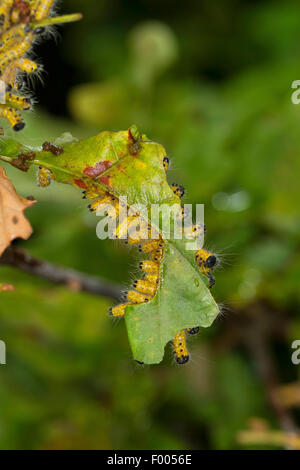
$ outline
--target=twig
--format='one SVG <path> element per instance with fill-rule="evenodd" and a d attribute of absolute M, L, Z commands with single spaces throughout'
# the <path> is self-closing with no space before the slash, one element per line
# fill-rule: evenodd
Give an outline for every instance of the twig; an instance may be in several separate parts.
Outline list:
<path fill-rule="evenodd" d="M 72 269 L 64 268 L 45 261 L 40 260 L 33 257 L 24 251 L 11 246 L 4 252 L 0 258 L 0 264 L 15 267 L 25 272 L 39 277 L 58 284 L 62 284 L 67 286 L 71 289 L 84 291 L 96 295 L 108 297 L 116 300 L 120 300 L 121 290 L 121 286 L 100 279 L 96 277 L 90 276 Z"/>

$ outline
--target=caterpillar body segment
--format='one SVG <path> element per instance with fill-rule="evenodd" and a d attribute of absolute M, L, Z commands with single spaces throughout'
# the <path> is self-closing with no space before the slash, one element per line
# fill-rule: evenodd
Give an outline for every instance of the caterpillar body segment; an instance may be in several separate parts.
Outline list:
<path fill-rule="evenodd" d="M 23 39 L 19 41 L 15 44 L 9 48 L 0 53 L 0 71 L 3 72 L 5 68 L 15 60 L 21 58 L 28 52 L 31 47 L 34 37 L 33 33 L 28 33 L 28 35 Z"/>
<path fill-rule="evenodd" d="M 178 218 L 182 220 L 186 218 L 187 217 L 189 212 L 186 208 L 182 207 L 181 207 L 177 215 Z"/>
<path fill-rule="evenodd" d="M 137 291 L 141 293 L 146 294 L 153 296 L 155 295 L 157 289 L 157 285 L 150 282 L 146 280 L 136 280 L 135 282 L 134 280 L 133 286 Z"/>
<path fill-rule="evenodd" d="M 145 280 L 150 282 L 152 284 L 157 285 L 159 281 L 159 277 L 158 274 L 153 274 L 147 273 L 149 274 L 145 274 L 143 279 L 145 279 Z"/>
<path fill-rule="evenodd" d="M 158 240 L 150 240 L 146 240 L 146 241 L 140 245 L 140 251 L 148 254 L 156 250 L 162 249 L 164 247 L 164 243 L 162 239 Z"/>
<path fill-rule="evenodd" d="M 18 111 L 15 108 L 3 105 L 0 105 L 0 117 L 2 117 L 6 119 L 9 123 L 13 130 L 18 131 L 22 130 L 25 126 L 25 123 L 22 118 Z"/>
<path fill-rule="evenodd" d="M 88 189 L 83 191 L 83 199 L 95 199 L 102 195 L 95 189 Z"/>
<path fill-rule="evenodd" d="M 190 227 L 185 227 L 184 229 L 184 233 L 187 238 L 191 238 L 196 239 L 202 236 L 206 233 L 206 228 L 204 224 L 196 224 Z"/>
<path fill-rule="evenodd" d="M 126 304 L 120 304 L 114 307 L 110 307 L 109 309 L 109 312 L 110 316 L 117 317 L 124 317 L 125 313 Z"/>
<path fill-rule="evenodd" d="M 12 24 L 21 23 L 29 23 L 31 15 L 31 8 L 30 1 L 28 0 L 14 0 L 13 5 L 13 7 L 11 11 L 11 22 Z"/>
<path fill-rule="evenodd" d="M 150 254 L 152 260 L 158 263 L 160 263 L 163 257 L 163 249 L 157 249 L 153 251 Z"/>
<path fill-rule="evenodd" d="M 30 32 L 31 30 L 30 26 L 27 24 L 18 24 L 5 31 L 2 35 L 0 41 L 0 48 L 3 49 L 8 49 L 15 45 L 22 40 L 24 40 L 26 36 L 26 34 Z"/>
<path fill-rule="evenodd" d="M 145 294 L 143 294 L 134 290 L 131 290 L 124 293 L 124 294 L 127 301 L 132 304 L 141 304 L 147 302 L 152 299 L 151 295 Z"/>
<path fill-rule="evenodd" d="M 211 272 L 215 267 L 217 265 L 218 261 L 217 257 L 211 253 L 203 249 L 199 249 L 196 253 L 195 256 L 195 260 L 199 267 L 202 274 L 208 277 L 209 281 L 209 287 L 212 287 L 215 283 L 215 281 L 211 274 Z"/>
<path fill-rule="evenodd" d="M 187 349 L 186 342 L 186 334 L 184 330 L 182 330 L 176 335 L 172 341 L 173 350 L 176 362 L 179 364 L 184 364 L 189 361 L 189 353 Z"/>
<path fill-rule="evenodd" d="M 104 195 L 104 196 L 97 199 L 88 205 L 88 209 L 92 212 L 94 212 L 103 211 L 115 206 L 117 200 L 118 199 L 108 193 Z"/>
<path fill-rule="evenodd" d="M 135 246 L 133 245 L 138 245 L 140 244 L 140 240 L 136 235 L 138 234 L 133 234 L 134 236 L 134 238 L 130 237 L 132 236 L 128 236 L 128 237 L 125 241 L 126 244 L 132 245 Z"/>
<path fill-rule="evenodd" d="M 172 183 L 171 186 L 172 191 L 173 189 L 174 194 L 181 198 L 184 196 L 185 192 L 184 188 L 183 186 L 176 183 Z"/>
<path fill-rule="evenodd" d="M 31 107 L 31 100 L 28 98 L 23 98 L 25 97 L 15 95 L 10 92 L 7 92 L 5 97 L 7 105 L 15 107 L 19 109 L 25 110 L 29 110 Z"/>
<path fill-rule="evenodd" d="M 50 185 L 51 181 L 51 175 L 52 175 L 51 171 L 41 166 L 39 168 L 37 178 L 38 176 L 38 185 L 41 187 L 46 187 Z"/>
<path fill-rule="evenodd" d="M 18 78 L 18 74 L 23 71 L 25 74 L 30 75 L 34 73 L 39 71 L 41 67 L 34 62 L 29 59 L 25 58 L 14 60 L 9 67 L 6 67 L 0 78 L 5 82 L 7 90 L 14 89 L 18 91 L 20 90 L 20 86 L 22 82 Z"/>
<path fill-rule="evenodd" d="M 35 62 L 27 58 L 20 58 L 15 65 L 20 71 L 24 72 L 29 75 L 30 75 L 38 70 L 39 67 L 38 66 Z"/>
<path fill-rule="evenodd" d="M 159 264 L 151 260 L 145 260 L 141 262 L 140 261 L 139 268 L 142 270 L 146 273 L 155 274 L 157 274 L 158 276 L 159 270 Z"/>
<path fill-rule="evenodd" d="M 128 232 L 130 228 L 134 224 L 136 223 L 139 218 L 139 216 L 135 215 L 134 216 L 130 216 L 124 217 L 122 221 L 120 222 L 116 228 L 116 229 L 113 234 L 113 238 L 126 239 L 128 239 Z"/>
<path fill-rule="evenodd" d="M 37 22 L 38 21 L 42 20 L 48 17 L 51 10 L 55 2 L 55 0 L 38 0 L 36 1 L 35 1 L 33 6 L 31 16 L 32 16 L 32 20 Z"/>
<path fill-rule="evenodd" d="M 168 156 L 165 156 L 163 159 L 163 166 L 166 172 L 168 170 L 169 166 L 169 160 Z"/>
<path fill-rule="evenodd" d="M 10 14 L 13 6 L 14 0 L 2 0 L 0 6 L 0 34 L 7 29 L 10 23 Z"/>
<path fill-rule="evenodd" d="M 112 219 L 114 219 L 119 218 L 121 221 L 126 218 L 123 216 L 125 215 L 127 208 L 127 206 L 120 201 L 120 198 L 113 207 L 112 205 L 111 207 L 107 209 L 106 214 L 106 216 Z"/>

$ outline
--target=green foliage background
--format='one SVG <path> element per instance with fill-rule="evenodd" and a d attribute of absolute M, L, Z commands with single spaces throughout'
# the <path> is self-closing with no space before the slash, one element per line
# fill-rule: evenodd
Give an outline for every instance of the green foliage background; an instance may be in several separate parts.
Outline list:
<path fill-rule="evenodd" d="M 268 402 L 257 364 L 242 339 L 229 336 L 235 325 L 252 316 L 258 331 L 266 314 L 271 327 L 283 318 L 282 335 L 271 338 L 271 352 L 282 384 L 299 380 L 299 368 L 291 363 L 291 341 L 300 338 L 299 302 L 300 260 L 299 176 L 300 108 L 291 103 L 291 82 L 299 78 L 300 4 L 295 1 L 225 2 L 187 1 L 175 7 L 172 1 L 140 0 L 110 2 L 106 0 L 65 0 L 61 8 L 64 12 L 82 11 L 84 20 L 64 28 L 57 47 L 53 41 L 38 49 L 47 70 L 45 89 L 38 85 L 36 91 L 40 103 L 27 120 L 27 127 L 21 137 L 27 144 L 38 145 L 68 130 L 78 137 L 85 137 L 106 129 L 125 129 L 134 122 L 152 139 L 164 145 L 171 159 L 168 180 L 186 186 L 185 203 L 205 203 L 206 246 L 221 255 L 222 264 L 216 275 L 215 297 L 224 305 L 223 312 L 212 327 L 190 340 L 191 362 L 183 367 L 175 366 L 169 348 L 163 365 L 140 368 L 132 361 L 124 324 L 107 318 L 110 301 L 58 287 L 12 269 L 1 267 L 0 280 L 14 284 L 16 291 L 2 293 L 0 301 L 0 338 L 7 344 L 7 364 L 0 367 L 0 445 L 1 449 L 24 448 L 171 449 L 238 448 L 237 431 L 247 428 L 249 419 L 255 416 L 263 418 L 276 430 L 279 424 Z M 96 217 L 87 211 L 78 191 L 53 183 L 49 189 L 36 188 L 34 170 L 27 175 L 6 167 L 19 193 L 25 196 L 33 194 L 40 202 L 26 212 L 35 230 L 29 242 L 17 242 L 35 256 L 128 285 L 135 276 L 139 254 L 111 241 L 100 242 L 95 235 Z"/>

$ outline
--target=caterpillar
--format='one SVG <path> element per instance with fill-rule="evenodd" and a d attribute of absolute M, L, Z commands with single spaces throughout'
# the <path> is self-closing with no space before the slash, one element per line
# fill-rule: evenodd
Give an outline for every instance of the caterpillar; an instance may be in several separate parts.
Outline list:
<path fill-rule="evenodd" d="M 189 354 L 187 349 L 186 340 L 186 334 L 184 330 L 181 330 L 175 337 L 172 342 L 173 350 L 176 361 L 179 364 L 184 364 L 189 361 Z"/>
<path fill-rule="evenodd" d="M 22 77 L 24 74 L 29 76 L 42 69 L 34 61 L 30 60 L 27 56 L 30 52 L 35 42 L 37 37 L 43 33 L 48 25 L 57 24 L 65 22 L 75 21 L 81 18 L 80 14 L 51 17 L 51 10 L 55 3 L 55 0 L 2 0 L 0 7 L 0 81 L 4 82 L 7 93 L 2 98 L 0 113 L 0 117 L 7 120 L 14 131 L 20 131 L 25 127 L 25 123 L 19 111 L 26 111 L 31 109 L 31 101 L 26 97 L 21 95 L 20 90 L 22 87 Z M 17 93 L 10 93 L 12 89 Z M 4 130 L 0 127 L 2 135 Z"/>
<path fill-rule="evenodd" d="M 163 166 L 166 172 L 168 170 L 169 166 L 169 160 L 168 156 L 165 156 L 163 159 Z"/>
<path fill-rule="evenodd" d="M 50 185 L 51 181 L 51 171 L 45 168 L 40 166 L 38 172 L 38 185 L 41 187 L 46 187 Z"/>
<path fill-rule="evenodd" d="M 203 274 L 208 277 L 209 281 L 209 287 L 212 287 L 215 283 L 215 281 L 211 274 L 211 272 L 215 267 L 218 263 L 218 261 L 217 257 L 213 254 L 203 249 L 199 249 L 195 254 L 195 260 L 199 267 L 201 272 Z"/>

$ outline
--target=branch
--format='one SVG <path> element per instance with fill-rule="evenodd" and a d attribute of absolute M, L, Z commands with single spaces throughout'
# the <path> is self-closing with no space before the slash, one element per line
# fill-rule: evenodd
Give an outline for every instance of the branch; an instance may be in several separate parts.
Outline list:
<path fill-rule="evenodd" d="M 24 251 L 11 246 L 3 254 L 0 258 L 0 264 L 15 267 L 25 272 L 55 283 L 65 285 L 71 289 L 79 291 L 84 291 L 96 295 L 108 297 L 116 300 L 120 300 L 121 290 L 121 286 L 100 279 L 96 277 L 90 276 L 72 269 L 64 268 L 45 261 L 40 260 L 33 257 Z"/>

